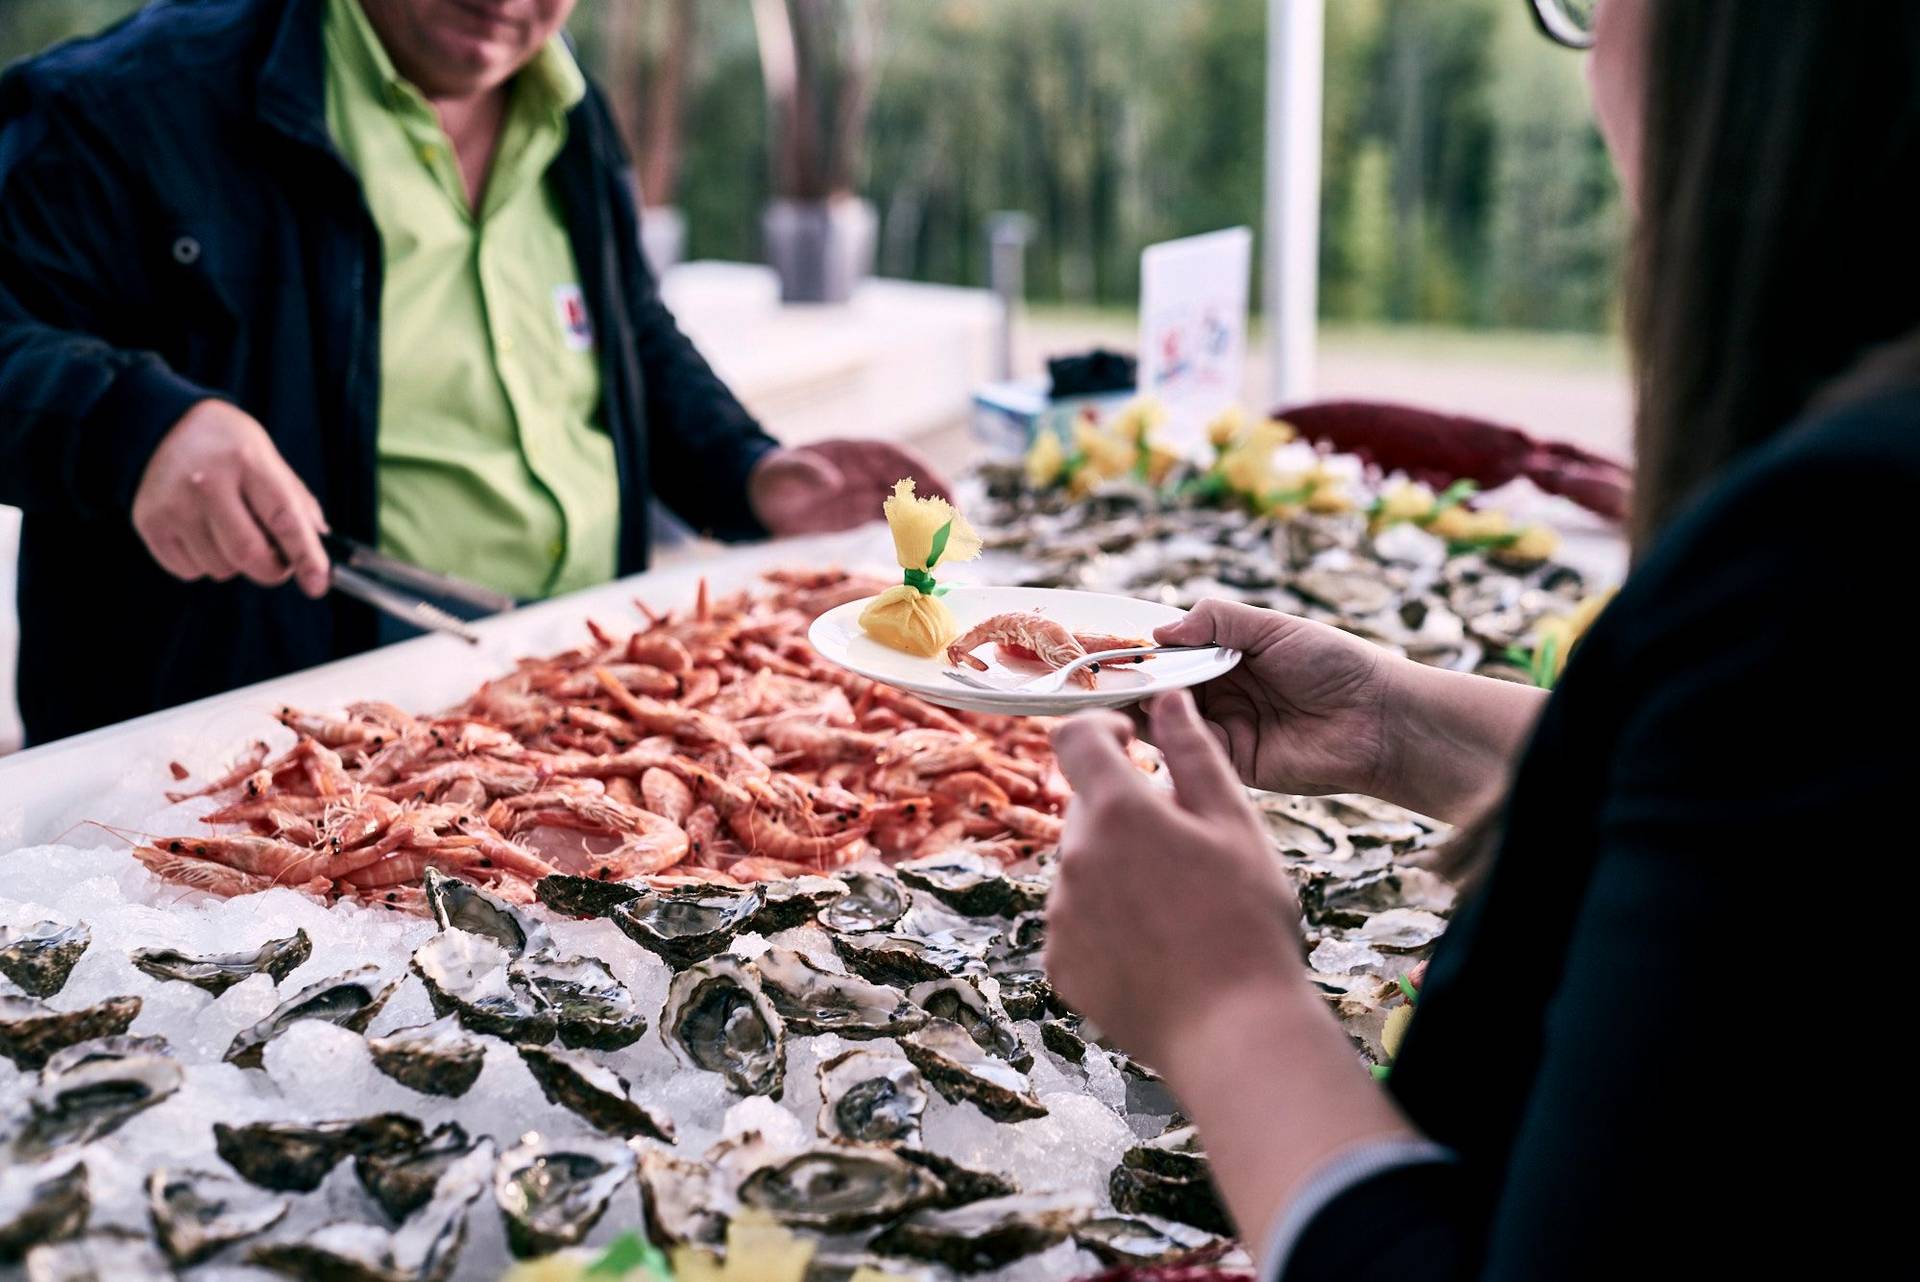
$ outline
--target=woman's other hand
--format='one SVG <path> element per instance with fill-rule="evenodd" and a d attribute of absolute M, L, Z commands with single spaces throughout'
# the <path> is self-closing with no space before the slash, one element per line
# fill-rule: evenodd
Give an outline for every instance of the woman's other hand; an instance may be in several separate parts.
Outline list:
<path fill-rule="evenodd" d="M 1477 815 L 1500 789 L 1545 700 L 1547 692 L 1514 683 L 1421 665 L 1328 625 L 1241 604 L 1209 600 L 1154 634 L 1161 644 L 1218 644 L 1242 651 L 1245 657 L 1233 670 L 1196 691 L 1201 715 L 1243 781 L 1255 787 L 1293 794 L 1363 793 L 1456 823 Z"/>
<path fill-rule="evenodd" d="M 1056 881 L 1049 898 L 1046 966 L 1062 998 L 1144 1062 L 1170 1071 L 1180 1049 L 1213 1042 L 1203 1029 L 1217 1011 L 1236 1007 L 1243 995 L 1258 1005 L 1302 984 L 1297 905 L 1258 818 L 1229 762 L 1185 691 L 1160 697 L 1148 707 L 1152 733 L 1166 758 L 1175 790 L 1156 787 L 1127 757 L 1130 724 L 1118 714 L 1101 713 L 1072 718 L 1053 732 L 1058 761 L 1073 787 Z"/>
<path fill-rule="evenodd" d="M 1170 645 L 1223 645 L 1244 653 L 1240 665 L 1196 691 L 1200 711 L 1245 783 L 1265 790 L 1310 795 L 1345 792 L 1378 793 L 1388 753 L 1386 726 L 1395 659 L 1376 646 L 1331 626 L 1238 603 L 1205 599 L 1181 620 L 1156 630 L 1155 641 Z"/>

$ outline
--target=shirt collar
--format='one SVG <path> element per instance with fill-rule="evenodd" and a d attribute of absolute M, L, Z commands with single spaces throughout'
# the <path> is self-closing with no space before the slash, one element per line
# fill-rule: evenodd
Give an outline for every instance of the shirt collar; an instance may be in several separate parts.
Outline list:
<path fill-rule="evenodd" d="M 585 77 L 562 37 L 556 34 L 515 78 L 516 91 L 526 96 L 525 100 L 563 117 L 584 99 L 587 87 Z M 358 0 L 329 0 L 337 11 L 343 11 L 355 56 L 363 61 L 362 70 L 374 76 L 382 90 L 396 102 L 405 97 L 420 97 L 419 90 L 400 73 Z"/>

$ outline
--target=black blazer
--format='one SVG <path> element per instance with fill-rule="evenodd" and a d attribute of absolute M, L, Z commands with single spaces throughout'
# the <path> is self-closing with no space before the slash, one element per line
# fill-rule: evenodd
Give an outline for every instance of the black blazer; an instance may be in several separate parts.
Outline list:
<path fill-rule="evenodd" d="M 1920 544 L 1920 390 L 1888 394 L 1809 421 L 1731 469 L 1663 535 L 1579 648 L 1517 771 L 1498 859 L 1440 944 L 1390 1087 L 1414 1123 L 1460 1156 L 1456 1166 L 1400 1169 L 1349 1189 L 1310 1223 L 1283 1273 L 1288 1282 L 1455 1279 L 1852 1277 L 1849 1268 L 1904 1255 L 1914 1109 L 1904 1026 L 1916 1004 L 1914 862 L 1920 851 L 1920 684 L 1913 644 Z"/>
<path fill-rule="evenodd" d="M 374 644 L 374 619 L 366 607 L 337 597 L 311 603 L 294 589 L 172 581 L 151 559 L 129 525 L 131 499 L 154 445 L 192 403 L 218 395 L 257 417 L 344 535 L 374 539 L 382 249 L 356 177 L 333 148 L 324 118 L 322 0 L 162 0 L 102 36 L 65 45 L 11 69 L 0 83 L 0 501 L 25 508 L 19 587 L 21 638 L 19 696 L 30 741 L 42 741 L 332 659 Z M 570 115 L 567 145 L 549 172 L 564 211 L 598 342 L 603 391 L 601 420 L 613 439 L 623 505 L 618 564 L 624 574 L 646 567 L 649 495 L 653 492 L 695 528 L 731 538 L 763 534 L 746 501 L 746 473 L 772 444 L 674 324 L 642 259 L 625 158 L 603 99 L 592 91 Z"/>

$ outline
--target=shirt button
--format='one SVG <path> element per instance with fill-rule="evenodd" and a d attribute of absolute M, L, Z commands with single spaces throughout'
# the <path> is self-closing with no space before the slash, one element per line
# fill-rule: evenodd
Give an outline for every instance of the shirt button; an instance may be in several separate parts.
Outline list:
<path fill-rule="evenodd" d="M 437 145 L 427 144 L 421 147 L 419 153 L 421 160 L 425 163 L 431 165 L 437 163 L 440 154 L 440 150 Z"/>
<path fill-rule="evenodd" d="M 510 355 L 515 349 L 514 338 L 510 335 L 502 335 L 499 339 L 497 344 L 498 352 L 503 356 Z"/>
<path fill-rule="evenodd" d="M 565 550 L 565 545 L 561 542 L 557 540 L 549 544 L 548 551 L 549 557 L 556 562 L 560 560 L 564 554 Z"/>

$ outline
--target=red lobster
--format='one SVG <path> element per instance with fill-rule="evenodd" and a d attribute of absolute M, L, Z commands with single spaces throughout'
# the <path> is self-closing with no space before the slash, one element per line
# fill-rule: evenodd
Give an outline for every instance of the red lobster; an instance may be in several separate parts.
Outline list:
<path fill-rule="evenodd" d="M 1437 490 L 1463 478 L 1490 490 L 1524 475 L 1543 491 L 1560 495 L 1604 517 L 1618 521 L 1626 515 L 1632 479 L 1629 468 L 1569 444 L 1538 441 L 1520 430 L 1479 419 L 1395 404 L 1358 401 L 1332 401 L 1283 409 L 1274 414 L 1294 426 L 1304 438 L 1356 455 L 1388 472 L 1399 470 Z"/>

